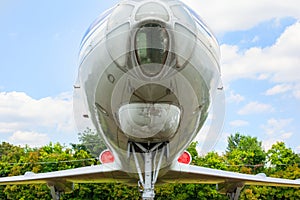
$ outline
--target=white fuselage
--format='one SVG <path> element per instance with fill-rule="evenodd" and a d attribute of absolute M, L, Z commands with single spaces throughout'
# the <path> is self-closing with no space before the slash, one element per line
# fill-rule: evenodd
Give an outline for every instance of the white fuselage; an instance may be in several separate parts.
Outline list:
<path fill-rule="evenodd" d="M 156 155 L 165 154 L 161 159 L 160 168 L 165 169 L 183 152 L 198 133 L 207 117 L 212 95 L 217 89 L 220 77 L 219 54 L 219 47 L 214 37 L 195 12 L 178 0 L 124 0 L 117 5 L 100 16 L 89 28 L 82 41 L 80 53 L 80 62 L 78 78 L 74 92 L 79 94 L 87 111 L 85 118 L 89 118 L 99 133 L 104 139 L 108 148 L 112 151 L 117 162 L 130 174 L 136 172 L 136 163 L 130 154 L 134 152 L 139 163 L 143 165 L 143 159 L 144 150 L 156 149 Z M 167 146 L 162 153 L 162 146 Z M 154 161 L 155 165 L 160 161 Z"/>

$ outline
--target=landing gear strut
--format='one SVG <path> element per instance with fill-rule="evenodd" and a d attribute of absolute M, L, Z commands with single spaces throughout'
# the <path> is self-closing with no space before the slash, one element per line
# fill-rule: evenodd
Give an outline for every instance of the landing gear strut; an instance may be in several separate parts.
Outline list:
<path fill-rule="evenodd" d="M 218 184 L 217 186 L 217 190 L 222 194 L 226 194 L 230 199 L 231 200 L 238 200 L 240 195 L 240 193 L 244 186 L 244 183 L 242 182 L 224 182 L 226 183 Z"/>
<path fill-rule="evenodd" d="M 73 183 L 69 182 L 59 181 L 50 181 L 46 183 L 51 192 L 52 199 L 55 200 L 60 200 L 61 194 L 63 194 L 65 192 L 69 192 L 73 191 Z"/>
<path fill-rule="evenodd" d="M 60 200 L 61 192 L 56 189 L 54 185 L 49 186 L 48 184 L 49 189 L 50 187 L 51 195 L 53 200 Z"/>
<path fill-rule="evenodd" d="M 143 145 L 139 143 L 129 143 L 128 146 L 128 159 L 132 153 L 133 157 L 133 159 L 134 159 L 137 171 L 140 179 L 138 183 L 140 190 L 141 188 L 142 195 L 142 199 L 145 200 L 153 200 L 155 196 L 154 187 L 155 183 L 156 183 L 159 172 L 163 158 L 165 154 L 167 158 L 169 157 L 168 152 L 169 147 L 168 143 L 162 142 L 163 143 L 158 143 L 152 147 L 151 148 L 147 148 Z M 144 173 L 142 172 L 137 155 L 137 150 L 140 152 L 143 157 L 144 161 Z M 149 145 L 147 146 L 150 146 L 150 142 Z"/>

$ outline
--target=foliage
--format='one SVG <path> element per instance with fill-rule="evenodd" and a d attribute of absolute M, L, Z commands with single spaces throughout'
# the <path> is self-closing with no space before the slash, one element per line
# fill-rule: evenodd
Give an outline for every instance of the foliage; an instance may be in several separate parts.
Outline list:
<path fill-rule="evenodd" d="M 246 136 L 237 133 L 228 137 L 228 145 L 225 153 L 221 155 L 216 152 L 210 152 L 203 156 L 199 157 L 196 149 L 198 142 L 193 142 L 188 149 L 193 158 L 192 164 L 211 168 L 249 173 L 254 173 L 263 172 L 270 176 L 283 178 L 296 179 L 300 179 L 300 157 L 296 154 L 282 142 L 274 144 L 270 150 L 266 152 L 262 149 L 261 142 L 254 137 Z M 101 151 L 106 147 L 100 142 L 92 148 L 88 144 L 95 144 L 94 141 L 101 141 L 100 137 L 88 129 L 79 135 L 81 144 L 73 144 L 69 147 L 65 147 L 58 143 L 55 144 L 51 143 L 40 148 L 21 147 L 12 145 L 4 142 L 0 145 L 0 177 L 24 174 L 25 172 L 30 171 L 37 173 L 68 169 L 98 164 L 94 158 L 96 151 Z M 62 195 L 62 200 L 103 199 L 140 199 L 140 194 L 137 187 L 128 186 L 123 184 L 74 184 L 73 192 Z M 156 200 L 181 199 L 215 199 L 224 200 L 229 198 L 224 195 L 218 193 L 215 185 L 201 184 L 165 184 L 156 186 Z M 299 189 L 279 187 L 246 186 L 241 193 L 240 199 L 300 199 L 300 193 Z M 0 199 L 51 199 L 50 191 L 46 185 L 10 185 L 6 186 L 0 186 Z"/>
<path fill-rule="evenodd" d="M 289 166 L 299 163 L 300 163 L 300 157 L 296 154 L 289 148 L 287 148 L 283 142 L 278 142 L 275 144 L 273 144 L 271 148 L 268 152 L 268 161 L 271 165 L 276 167 L 277 171 L 280 170 L 284 170 Z"/>
<path fill-rule="evenodd" d="M 75 145 L 76 147 L 86 151 L 91 154 L 94 158 L 98 158 L 98 157 L 102 151 L 106 149 L 106 146 L 104 142 L 99 133 L 92 131 L 92 129 L 88 128 L 87 129 L 83 131 L 84 132 L 78 134 L 79 136 L 78 138 L 81 143 L 77 147 L 75 143 L 71 145 Z"/>
<path fill-rule="evenodd" d="M 226 170 L 227 168 L 227 166 L 225 162 L 225 158 L 222 156 L 221 156 L 216 152 L 209 152 L 208 154 L 203 157 L 201 157 L 199 158 L 197 163 L 195 163 L 199 166 L 207 167 L 217 169 Z"/>
<path fill-rule="evenodd" d="M 237 133 L 234 135 L 229 136 L 227 149 L 225 157 L 226 157 L 229 167 L 230 165 L 229 170 L 233 171 L 237 171 L 245 173 L 253 173 L 255 174 L 263 171 L 264 170 L 263 166 L 265 165 L 266 157 L 266 153 L 263 149 L 262 146 L 262 142 L 258 141 L 256 137 L 246 136 L 239 134 L 241 133 Z"/>

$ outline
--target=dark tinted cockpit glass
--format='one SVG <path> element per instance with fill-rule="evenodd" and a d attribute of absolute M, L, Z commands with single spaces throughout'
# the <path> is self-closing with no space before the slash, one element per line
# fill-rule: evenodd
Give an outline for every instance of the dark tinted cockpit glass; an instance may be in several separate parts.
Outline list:
<path fill-rule="evenodd" d="M 169 38 L 166 30 L 163 28 L 158 24 L 153 23 L 149 23 L 140 27 L 136 34 L 135 43 L 136 55 L 139 65 L 154 63 L 164 64 L 166 60 L 168 54 Z"/>

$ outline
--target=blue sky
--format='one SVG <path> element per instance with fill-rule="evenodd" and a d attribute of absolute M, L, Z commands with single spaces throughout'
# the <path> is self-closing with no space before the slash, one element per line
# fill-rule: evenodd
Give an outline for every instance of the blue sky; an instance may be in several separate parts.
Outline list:
<path fill-rule="evenodd" d="M 84 2 L 64 1 L 49 1 L 45 2 L 31 1 L 14 1 L 0 3 L 1 10 L 0 14 L 1 34 L 1 47 L 0 51 L 2 59 L 0 77 L 2 90 L 9 91 L 24 91 L 33 98 L 41 98 L 47 96 L 54 96 L 63 92 L 72 90 L 72 84 L 76 75 L 78 49 L 82 37 L 89 24 L 103 11 L 118 1 L 100 1 L 89 1 L 88 5 Z"/>
<path fill-rule="evenodd" d="M 262 22 L 249 29 L 245 30 L 231 31 L 227 32 L 222 36 L 219 37 L 219 41 L 221 44 L 238 45 L 241 51 L 248 49 L 252 47 L 257 47 L 264 48 L 268 46 L 272 46 L 284 31 L 287 27 L 295 23 L 296 19 L 292 17 L 286 17 L 278 19 L 273 18 Z"/>
<path fill-rule="evenodd" d="M 222 74 L 226 97 L 226 115 L 220 140 L 213 149 L 217 151 L 224 151 L 228 135 L 237 132 L 257 137 L 262 140 L 265 148 L 269 148 L 275 141 L 283 141 L 296 152 L 300 152 L 300 113 L 300 37 L 300 27 L 299 23 L 300 15 L 300 6 L 298 1 L 292 0 L 288 2 L 263 0 L 238 2 L 233 0 L 216 1 L 218 0 L 204 1 L 186 0 L 184 1 L 197 11 L 212 29 L 220 43 L 222 58 Z M 18 144 L 42 145 L 52 141 L 58 141 L 66 144 L 77 141 L 77 135 L 72 116 L 72 91 L 77 72 L 79 46 L 83 35 L 88 27 L 103 11 L 112 6 L 119 1 L 92 0 L 87 3 L 83 1 L 51 1 L 39 2 L 31 0 L 25 1 L 12 0 L 0 2 L 0 54 L 1 58 L 0 69 L 0 140 Z"/>

